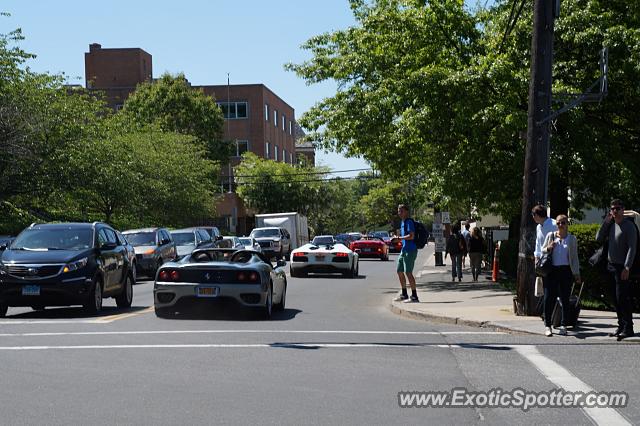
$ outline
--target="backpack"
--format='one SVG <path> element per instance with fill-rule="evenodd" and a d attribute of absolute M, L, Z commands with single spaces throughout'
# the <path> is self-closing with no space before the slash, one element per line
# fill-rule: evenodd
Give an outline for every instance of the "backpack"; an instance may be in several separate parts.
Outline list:
<path fill-rule="evenodd" d="M 636 233 L 636 249 L 634 258 L 632 266 L 630 270 L 630 278 L 636 279 L 640 279 L 640 251 L 638 246 L 640 243 L 640 232 L 638 228 L 633 219 L 628 219 L 633 223 Z M 606 257 L 606 251 L 605 253 L 605 259 Z"/>
<path fill-rule="evenodd" d="M 427 238 L 428 236 L 427 231 L 423 223 L 414 220 L 414 224 L 415 230 L 414 240 L 418 249 L 422 249 L 426 246 L 427 242 Z"/>

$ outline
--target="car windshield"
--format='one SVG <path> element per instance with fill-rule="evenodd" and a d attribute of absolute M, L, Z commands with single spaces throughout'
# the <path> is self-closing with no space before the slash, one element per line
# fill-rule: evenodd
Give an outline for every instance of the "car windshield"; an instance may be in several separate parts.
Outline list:
<path fill-rule="evenodd" d="M 156 240 L 154 232 L 141 232 L 139 233 L 129 233 L 125 235 L 130 244 L 134 246 L 141 246 L 156 245 Z"/>
<path fill-rule="evenodd" d="M 275 228 L 271 228 L 273 229 L 256 229 L 252 231 L 251 236 L 255 238 L 270 237 L 279 237 L 280 235 L 279 230 Z"/>
<path fill-rule="evenodd" d="M 195 245 L 195 237 L 193 232 L 171 232 L 171 234 L 176 245 Z"/>
<path fill-rule="evenodd" d="M 249 246 L 253 245 L 251 238 L 241 238 L 239 239 L 241 243 L 241 244 L 245 246 Z"/>
<path fill-rule="evenodd" d="M 44 229 L 27 229 L 20 234 L 12 244 L 11 249 L 18 250 L 83 250 L 93 247 L 93 230 L 89 228 L 79 229 L 63 229 L 46 228 Z"/>
<path fill-rule="evenodd" d="M 312 240 L 312 244 L 317 245 L 330 245 L 335 243 L 333 237 L 329 236 L 323 236 L 321 237 L 316 237 Z"/>
<path fill-rule="evenodd" d="M 377 231 L 372 233 L 372 236 L 380 238 L 389 238 L 390 235 L 389 234 L 387 231 Z"/>

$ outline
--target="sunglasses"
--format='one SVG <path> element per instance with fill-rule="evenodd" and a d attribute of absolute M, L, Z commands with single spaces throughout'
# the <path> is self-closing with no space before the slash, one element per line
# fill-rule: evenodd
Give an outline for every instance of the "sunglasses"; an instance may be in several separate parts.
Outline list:
<path fill-rule="evenodd" d="M 615 206 L 617 207 L 611 207 L 611 211 L 619 211 L 623 209 L 623 207 Z"/>

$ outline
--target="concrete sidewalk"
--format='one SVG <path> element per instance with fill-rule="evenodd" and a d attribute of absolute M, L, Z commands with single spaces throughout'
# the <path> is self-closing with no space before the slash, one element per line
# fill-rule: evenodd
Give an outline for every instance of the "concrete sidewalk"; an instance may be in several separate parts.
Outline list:
<path fill-rule="evenodd" d="M 490 280 L 490 275 L 481 274 L 477 282 L 472 282 L 469 267 L 464 269 L 462 282 L 452 282 L 449 259 L 445 260 L 446 267 L 436 267 L 433 252 L 433 247 L 429 247 L 430 252 L 427 256 L 427 260 L 421 269 L 416 266 L 416 279 L 420 303 L 391 302 L 390 309 L 395 313 L 412 318 L 462 325 L 488 328 L 505 331 L 544 335 L 544 325 L 540 317 L 520 317 L 513 314 L 513 294 Z M 616 340 L 606 335 L 616 329 L 617 319 L 615 312 L 607 312 L 581 309 L 577 329 L 568 328 L 569 335 L 584 339 L 597 339 Z M 634 315 L 634 324 L 640 324 L 640 315 Z M 640 337 L 633 337 L 624 341 L 640 341 Z"/>

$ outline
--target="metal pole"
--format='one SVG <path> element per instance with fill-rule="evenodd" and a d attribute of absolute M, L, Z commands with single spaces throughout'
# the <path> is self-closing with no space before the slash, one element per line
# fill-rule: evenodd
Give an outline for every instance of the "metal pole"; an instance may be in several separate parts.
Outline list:
<path fill-rule="evenodd" d="M 549 155 L 549 123 L 540 122 L 551 113 L 551 98 L 554 20 L 557 5 L 556 1 L 546 0 L 534 0 L 534 23 L 531 54 L 531 73 L 529 95 L 527 141 L 525 155 L 518 264 L 516 306 L 518 315 L 534 315 L 537 302 L 534 292 L 535 271 L 534 270 L 533 253 L 535 246 L 535 223 L 531 216 L 531 210 L 536 203 L 546 205 Z"/>

